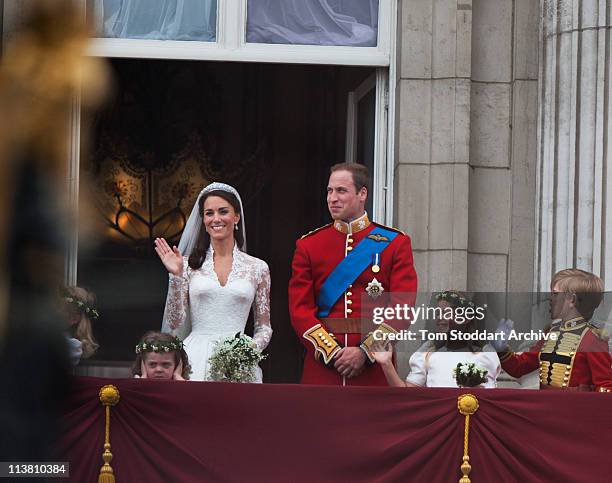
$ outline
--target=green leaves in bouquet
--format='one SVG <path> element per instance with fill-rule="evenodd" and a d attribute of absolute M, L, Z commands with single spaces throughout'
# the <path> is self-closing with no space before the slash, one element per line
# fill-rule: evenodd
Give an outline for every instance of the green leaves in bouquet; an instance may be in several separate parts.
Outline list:
<path fill-rule="evenodd" d="M 459 362 L 453 370 L 453 374 L 458 386 L 465 387 L 475 387 L 479 386 L 487 381 L 487 377 L 488 371 L 477 366 L 472 362 Z"/>
<path fill-rule="evenodd" d="M 209 379 L 214 381 L 231 382 L 254 382 L 255 376 L 255 369 L 260 361 L 264 360 L 267 356 L 262 354 L 252 339 L 244 334 L 238 332 L 235 336 L 227 338 L 216 343 L 214 351 L 209 360 L 210 366 L 210 374 Z"/>

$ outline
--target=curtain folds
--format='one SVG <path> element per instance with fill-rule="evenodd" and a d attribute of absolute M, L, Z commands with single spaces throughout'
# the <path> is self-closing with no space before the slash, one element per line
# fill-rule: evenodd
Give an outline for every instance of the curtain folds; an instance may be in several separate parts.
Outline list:
<path fill-rule="evenodd" d="M 248 0 L 247 41 L 253 43 L 292 44 L 371 47 L 377 45 L 379 0 Z M 217 0 L 88 0 L 97 36 L 114 38 L 208 41 L 216 41 Z"/>
<path fill-rule="evenodd" d="M 217 0 L 93 0 L 93 22 L 98 35 L 102 37 L 141 39 L 176 40 L 207 41 L 215 41 L 216 35 Z"/>
<path fill-rule="evenodd" d="M 248 0 L 247 42 L 254 43 L 352 46 L 370 47 L 377 45 L 378 17 L 378 0 Z"/>
<path fill-rule="evenodd" d="M 97 397 L 101 386 L 112 383 L 119 388 L 121 400 L 111 411 L 110 437 L 113 467 L 117 481 L 178 482 L 220 481 L 253 482 L 285 481 L 324 482 L 421 481 L 458 482 L 463 451 L 464 419 L 457 411 L 457 396 L 468 390 L 439 388 L 370 388 L 154 381 L 76 377 L 72 394 L 65 409 L 63 438 L 57 444 L 57 459 L 70 462 L 71 481 L 96 481 L 101 464 L 104 436 L 104 411 Z M 609 482 L 609 449 L 612 445 L 612 420 L 609 416 L 612 394 L 492 389 L 469 389 L 478 398 L 480 407 L 470 421 L 469 448 L 472 481 L 568 481 Z"/>

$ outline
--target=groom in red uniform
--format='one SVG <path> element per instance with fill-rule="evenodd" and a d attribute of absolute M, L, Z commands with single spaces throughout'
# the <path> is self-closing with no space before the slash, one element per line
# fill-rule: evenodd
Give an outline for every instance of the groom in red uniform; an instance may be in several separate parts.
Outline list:
<path fill-rule="evenodd" d="M 387 385 L 383 372 L 369 354 L 370 339 L 361 331 L 361 296 L 375 297 L 380 292 L 417 292 L 417 276 L 414 268 L 410 238 L 398 230 L 380 225 L 369 220 L 365 207 L 370 185 L 370 174 L 365 166 L 353 163 L 343 163 L 332 166 L 327 189 L 327 203 L 333 222 L 309 233 L 297 241 L 292 266 L 292 275 L 289 285 L 289 307 L 293 328 L 306 347 L 306 353 L 301 383 L 310 384 L 343 385 Z"/>

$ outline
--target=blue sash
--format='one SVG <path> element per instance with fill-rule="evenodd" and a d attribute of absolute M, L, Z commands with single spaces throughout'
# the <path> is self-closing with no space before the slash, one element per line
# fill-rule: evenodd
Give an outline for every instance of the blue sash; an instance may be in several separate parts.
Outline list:
<path fill-rule="evenodd" d="M 353 282 L 372 262 L 373 257 L 376 253 L 380 254 L 385 250 L 397 235 L 397 232 L 380 227 L 376 227 L 338 264 L 322 285 L 317 302 L 318 310 L 318 317 L 326 317 L 335 303 L 345 291 Z"/>

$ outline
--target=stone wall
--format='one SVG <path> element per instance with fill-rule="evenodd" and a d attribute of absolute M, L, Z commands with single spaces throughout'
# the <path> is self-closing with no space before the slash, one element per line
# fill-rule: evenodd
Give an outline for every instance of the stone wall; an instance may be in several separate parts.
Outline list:
<path fill-rule="evenodd" d="M 437 290 L 451 287 L 471 291 L 531 291 L 534 283 L 534 267 L 536 184 L 539 5 L 531 0 L 404 0 L 400 2 L 401 16 L 399 60 L 398 141 L 395 172 L 396 224 L 412 236 L 421 290 Z"/>
<path fill-rule="evenodd" d="M 470 135 L 472 4 L 471 0 L 400 1 L 400 17 L 398 107 L 396 124 L 398 144 L 395 171 L 395 201 L 396 225 L 411 235 L 418 274 L 420 290 L 450 287 L 465 289 L 467 283 L 468 211 Z"/>

